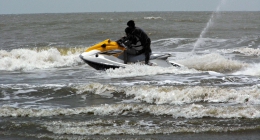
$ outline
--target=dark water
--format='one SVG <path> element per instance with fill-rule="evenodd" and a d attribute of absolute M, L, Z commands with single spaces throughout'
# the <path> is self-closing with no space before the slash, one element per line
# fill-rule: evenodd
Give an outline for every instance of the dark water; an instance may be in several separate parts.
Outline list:
<path fill-rule="evenodd" d="M 224 139 L 260 139 L 260 22 L 260 12 L 254 12 L 140 12 L 116 13 L 85 13 L 61 14 L 0 15 L 0 135 L 0 139 L 118 139 L 206 139 L 213 139 L 217 140 Z M 119 69 L 103 71 L 97 71 L 82 62 L 78 56 L 89 46 L 109 38 L 115 40 L 123 36 L 126 23 L 130 19 L 135 20 L 136 25 L 144 29 L 152 39 L 152 52 L 165 52 L 173 54 L 170 59 L 185 66 L 181 68 L 166 68 L 137 65 L 131 65 L 123 69 Z M 206 33 L 200 38 L 202 32 L 206 27 Z M 210 26 L 205 27 L 210 20 Z M 198 42 L 194 49 L 195 42 Z"/>

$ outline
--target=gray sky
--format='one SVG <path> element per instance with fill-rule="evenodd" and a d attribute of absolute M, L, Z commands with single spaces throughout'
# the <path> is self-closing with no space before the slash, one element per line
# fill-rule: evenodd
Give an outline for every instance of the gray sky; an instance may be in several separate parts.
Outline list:
<path fill-rule="evenodd" d="M 143 11 L 215 11 L 219 5 L 221 11 L 260 11 L 260 0 L 4 0 L 0 0 L 0 14 L 13 14 L 36 13 L 64 13 L 87 12 L 126 12 Z M 221 1 L 225 3 L 219 4 L 222 2 Z"/>

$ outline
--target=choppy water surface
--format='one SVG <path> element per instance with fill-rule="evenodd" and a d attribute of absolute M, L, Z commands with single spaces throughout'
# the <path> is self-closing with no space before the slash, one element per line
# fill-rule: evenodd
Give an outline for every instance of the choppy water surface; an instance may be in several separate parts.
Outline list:
<path fill-rule="evenodd" d="M 0 73 L 1 77 L 0 84 L 0 139 L 7 139 L 142 139 L 260 139 L 260 121 L 260 12 L 221 12 L 216 14 L 212 20 L 212 24 L 193 52 L 194 45 L 209 20 L 212 16 L 212 12 L 135 12 L 133 13 L 103 13 L 57 14 L 7 15 L 0 15 Z M 136 25 L 144 29 L 152 39 L 152 52 L 172 53 L 170 60 L 177 62 L 185 66 L 180 68 L 165 68 L 153 66 L 145 66 L 137 64 L 131 65 L 125 68 L 97 71 L 86 64 L 77 56 L 88 47 L 107 38 L 115 40 L 124 35 L 124 29 L 129 18 L 135 20 Z"/>

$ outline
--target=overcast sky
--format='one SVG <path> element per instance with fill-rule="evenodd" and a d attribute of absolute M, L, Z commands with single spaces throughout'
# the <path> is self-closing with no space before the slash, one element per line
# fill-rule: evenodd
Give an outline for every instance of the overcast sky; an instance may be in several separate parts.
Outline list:
<path fill-rule="evenodd" d="M 95 12 L 121 12 L 150 11 L 214 11 L 220 6 L 220 11 L 260 11 L 260 0 L 5 0 L 0 0 L 0 14 L 14 14 L 37 13 L 60 13 Z M 221 4 L 220 5 L 221 1 L 225 4 Z"/>

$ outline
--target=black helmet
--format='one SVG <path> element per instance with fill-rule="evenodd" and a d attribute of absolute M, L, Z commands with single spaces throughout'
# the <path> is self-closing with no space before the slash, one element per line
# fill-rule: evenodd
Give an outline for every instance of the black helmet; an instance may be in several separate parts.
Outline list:
<path fill-rule="evenodd" d="M 128 27 L 130 27 L 134 28 L 135 26 L 135 24 L 133 20 L 129 20 L 127 23 Z"/>

